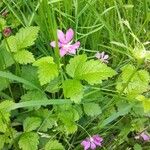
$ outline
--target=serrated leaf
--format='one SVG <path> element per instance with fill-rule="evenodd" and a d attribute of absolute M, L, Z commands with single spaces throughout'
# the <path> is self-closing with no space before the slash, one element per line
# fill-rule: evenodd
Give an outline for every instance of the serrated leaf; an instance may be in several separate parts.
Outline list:
<path fill-rule="evenodd" d="M 24 131 L 29 132 L 35 130 L 39 127 L 42 122 L 41 118 L 37 117 L 28 117 L 24 120 L 23 125 Z"/>
<path fill-rule="evenodd" d="M 9 100 L 4 100 L 4 101 L 0 103 L 0 111 L 3 111 L 7 112 L 11 106 L 12 107 L 14 104 L 14 102 Z"/>
<path fill-rule="evenodd" d="M 39 141 L 38 140 L 39 138 L 37 133 L 31 132 L 25 132 L 27 133 L 23 133 L 20 138 L 19 141 L 19 145 L 20 149 L 25 150 L 38 150 L 38 145 Z"/>
<path fill-rule="evenodd" d="M 99 105 L 95 103 L 87 103 L 83 105 L 84 109 L 84 111 L 87 115 L 92 117 L 95 116 L 96 116 L 102 113 L 102 111 Z"/>
<path fill-rule="evenodd" d="M 23 50 L 19 51 L 14 54 L 14 58 L 18 63 L 22 64 L 26 64 L 31 63 L 35 61 L 35 59 L 32 53 L 26 50 Z"/>
<path fill-rule="evenodd" d="M 79 103 L 80 102 L 83 95 L 83 85 L 79 82 L 81 81 L 76 80 L 68 79 L 70 80 L 65 80 L 63 84 L 63 86 L 64 96 L 68 98 L 72 98 L 70 99 L 76 103 Z"/>
<path fill-rule="evenodd" d="M 18 33 L 17 33 L 15 37 L 16 37 L 17 41 L 17 45 L 18 49 L 23 49 L 33 45 L 38 35 L 39 29 L 39 27 L 30 26 L 30 27 L 21 28 Z"/>
<path fill-rule="evenodd" d="M 77 71 L 81 66 L 82 64 L 86 62 L 87 58 L 87 56 L 85 55 L 80 55 L 76 56 L 74 58 L 70 59 L 69 63 L 71 63 L 67 65 L 66 70 L 68 74 L 69 75 L 73 78 L 77 76 Z"/>
<path fill-rule="evenodd" d="M 38 77 L 41 85 L 43 85 L 49 83 L 55 78 L 58 77 L 58 72 L 57 63 L 56 65 L 53 61 L 53 58 L 49 56 L 47 57 L 43 57 L 33 63 L 33 66 L 37 66 L 38 68 Z"/>
<path fill-rule="evenodd" d="M 52 128 L 55 124 L 57 120 L 58 119 L 54 116 L 52 115 L 54 114 L 50 113 L 52 112 L 47 109 L 44 109 L 42 108 L 40 109 L 34 112 L 36 113 L 32 114 L 37 117 L 40 117 L 42 119 L 42 123 L 40 127 L 40 131 L 46 132 L 47 130 Z"/>
<path fill-rule="evenodd" d="M 56 140 L 50 140 L 45 146 L 45 150 L 65 150 L 62 144 L 60 143 Z"/>
<path fill-rule="evenodd" d="M 116 72 L 105 64 L 98 60 L 92 60 L 86 61 L 87 57 L 84 55 L 80 55 L 82 56 L 77 56 L 73 58 L 70 60 L 70 64 L 68 64 L 66 70 L 67 68 L 67 73 L 72 77 L 79 80 L 86 80 L 89 84 L 94 85 L 92 84 L 97 84 L 102 82 L 102 80 L 105 80 L 109 78 L 110 77 L 114 76 L 116 73 Z"/>
<path fill-rule="evenodd" d="M 118 80 L 117 85 L 116 87 L 118 91 L 122 91 L 124 88 L 124 93 L 130 96 L 136 96 L 142 93 L 147 91 L 148 90 L 148 86 L 150 79 L 149 73 L 145 70 L 139 70 L 134 73 L 135 69 L 135 67 L 134 66 L 129 64 L 129 65 L 124 66 L 121 70 L 122 70 L 122 73 L 119 79 Z M 132 79 L 131 77 L 132 75 Z M 125 89 L 124 87 L 125 85 Z"/>
<path fill-rule="evenodd" d="M 6 39 L 8 41 L 6 42 L 8 43 L 4 42 L 7 50 L 9 52 L 17 52 L 18 50 L 16 37 L 15 36 L 11 36 Z"/>

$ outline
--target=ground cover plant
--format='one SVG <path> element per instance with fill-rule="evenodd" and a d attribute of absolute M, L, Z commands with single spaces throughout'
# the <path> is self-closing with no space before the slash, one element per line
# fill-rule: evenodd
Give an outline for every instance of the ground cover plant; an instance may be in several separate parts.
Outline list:
<path fill-rule="evenodd" d="M 150 0 L 48 0 L 2 0 L 0 3 L 0 149 L 5 150 L 98 150 L 150 150 L 150 98 L 149 89 L 150 77 L 149 73 L 150 67 L 150 44 L 149 40 L 150 34 Z"/>

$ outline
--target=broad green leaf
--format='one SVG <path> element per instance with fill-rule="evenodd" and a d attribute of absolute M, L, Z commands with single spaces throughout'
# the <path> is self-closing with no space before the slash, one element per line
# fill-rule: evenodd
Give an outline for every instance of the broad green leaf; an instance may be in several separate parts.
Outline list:
<path fill-rule="evenodd" d="M 0 103 L 0 111 L 3 111 L 7 112 L 11 106 L 12 107 L 14 104 L 14 102 L 9 100 L 4 100 L 4 101 Z"/>
<path fill-rule="evenodd" d="M 63 86 L 64 96 L 68 98 L 72 98 L 70 99 L 76 103 L 79 103 L 80 102 L 83 95 L 83 85 L 79 82 L 81 81 L 70 79 L 66 80 L 65 80 L 63 84 Z"/>
<path fill-rule="evenodd" d="M 146 98 L 146 97 L 142 95 L 139 95 L 135 98 L 140 101 L 141 101 L 144 111 L 144 113 L 149 113 L 150 111 L 150 98 Z"/>
<path fill-rule="evenodd" d="M 40 87 L 40 83 L 38 79 L 37 68 L 33 66 L 27 65 L 23 66 L 22 65 L 21 73 L 21 77 L 28 81 L 30 81 L 30 82 L 38 87 Z M 24 83 L 24 88 L 27 89 L 34 90 L 34 88 L 25 84 Z"/>
<path fill-rule="evenodd" d="M 34 116 L 39 117 L 40 117 L 42 121 L 42 125 L 41 123 L 39 130 L 40 131 L 46 132 L 49 128 L 50 130 L 56 123 L 57 119 L 54 114 L 54 117 L 52 113 L 52 112 L 47 109 L 42 108 L 38 110 L 33 113 Z"/>
<path fill-rule="evenodd" d="M 18 50 L 16 37 L 15 36 L 11 36 L 6 39 L 8 41 L 6 42 L 7 41 L 4 42 L 6 47 L 7 51 L 11 53 L 12 52 L 17 52 Z"/>
<path fill-rule="evenodd" d="M 89 84 L 94 85 L 92 84 L 97 84 L 102 82 L 102 80 L 106 80 L 110 77 L 114 76 L 116 73 L 116 72 L 105 64 L 98 60 L 92 60 L 86 61 L 86 59 L 87 59 L 85 55 L 80 55 L 75 57 L 70 60 L 70 64 L 68 64 L 66 70 L 67 68 L 67 73 L 72 77 L 76 79 L 82 80 L 86 80 Z"/>
<path fill-rule="evenodd" d="M 13 56 L 12 56 L 10 52 L 6 50 L 4 43 L 0 45 L 0 69 L 7 69 L 5 68 L 12 66 L 10 65 L 14 64 Z"/>
<path fill-rule="evenodd" d="M 26 132 L 22 134 L 19 140 L 19 144 L 18 142 L 20 149 L 25 150 L 38 150 L 39 138 L 37 133 L 31 132 Z"/>
<path fill-rule="evenodd" d="M 142 150 L 142 146 L 140 144 L 136 143 L 133 148 L 135 149 L 133 150 Z"/>
<path fill-rule="evenodd" d="M 28 117 L 24 120 L 23 125 L 24 131 L 29 132 L 35 130 L 39 127 L 42 122 L 42 120 L 38 117 Z"/>
<path fill-rule="evenodd" d="M 33 91 L 29 91 L 25 94 L 21 96 L 21 101 L 32 101 L 37 100 L 42 101 L 43 100 L 47 100 L 46 94 L 45 96 L 43 93 L 42 93 L 38 91 L 34 90 Z"/>
<path fill-rule="evenodd" d="M 19 51 L 14 54 L 14 58 L 18 63 L 22 64 L 26 64 L 31 63 L 35 61 L 35 59 L 32 53 L 26 50 L 23 50 Z"/>
<path fill-rule="evenodd" d="M 123 92 L 128 95 L 131 96 L 136 96 L 142 93 L 147 91 L 148 90 L 148 86 L 150 79 L 149 73 L 145 70 L 139 70 L 135 72 L 135 68 L 134 66 L 129 64 L 130 65 L 127 65 L 121 69 L 122 71 L 122 73 L 118 80 L 117 85 L 116 87 L 118 91 L 120 91 L 124 90 Z"/>
<path fill-rule="evenodd" d="M 65 150 L 62 144 L 60 143 L 56 140 L 50 140 L 45 146 L 45 150 Z"/>
<path fill-rule="evenodd" d="M 17 42 L 17 46 L 19 50 L 22 49 L 26 48 L 33 45 L 38 35 L 39 29 L 39 27 L 30 26 L 30 27 L 21 28 L 18 33 L 17 33 L 15 37 L 16 37 Z"/>
<path fill-rule="evenodd" d="M 57 77 L 58 77 L 58 72 L 57 63 L 56 65 L 53 61 L 53 58 L 49 56 L 45 57 L 43 57 L 39 59 L 33 63 L 33 66 L 37 66 L 38 68 L 38 77 L 41 85 L 47 84 L 48 83 Z"/>
<path fill-rule="evenodd" d="M 102 111 L 99 105 L 95 103 L 87 103 L 83 105 L 84 109 L 84 111 L 87 115 L 92 117 L 95 116 L 96 116 L 102 113 Z"/>
<path fill-rule="evenodd" d="M 69 61 L 70 65 L 69 63 L 66 68 L 68 75 L 69 75 L 73 78 L 78 75 L 76 74 L 78 69 L 82 66 L 82 64 L 86 62 L 87 58 L 87 56 L 85 55 L 79 55 L 77 56 L 76 56 Z"/>

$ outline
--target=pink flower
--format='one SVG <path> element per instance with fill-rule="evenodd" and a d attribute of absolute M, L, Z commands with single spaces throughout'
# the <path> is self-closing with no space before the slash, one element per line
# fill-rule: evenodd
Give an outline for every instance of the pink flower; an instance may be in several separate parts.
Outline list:
<path fill-rule="evenodd" d="M 137 136 L 135 136 L 135 139 L 142 139 L 144 141 L 150 141 L 150 135 L 148 133 L 144 132 L 141 133 Z"/>
<path fill-rule="evenodd" d="M 84 150 L 89 150 L 90 149 L 95 150 L 97 146 L 98 148 L 98 146 L 101 147 L 102 145 L 103 138 L 98 135 L 93 135 L 92 137 L 88 138 L 87 138 L 84 140 L 83 140 L 81 144 L 84 148 Z"/>
<path fill-rule="evenodd" d="M 78 49 L 80 45 L 80 42 L 79 41 L 73 44 L 72 43 L 73 38 L 74 34 L 74 32 L 71 28 L 67 30 L 66 34 L 64 34 L 61 30 L 57 30 L 58 42 L 58 46 L 60 50 L 60 56 L 63 57 L 65 55 L 72 54 L 76 54 L 76 49 Z M 53 47 L 56 47 L 56 41 L 53 41 L 49 44 Z"/>
<path fill-rule="evenodd" d="M 104 54 L 106 53 L 105 52 L 99 53 L 101 52 L 97 52 L 95 55 L 96 58 L 101 60 L 102 62 L 107 63 L 108 63 L 108 60 L 109 56 Z"/>
<path fill-rule="evenodd" d="M 3 35 L 6 37 L 10 36 L 10 35 L 12 32 L 11 28 L 8 27 L 3 30 Z"/>

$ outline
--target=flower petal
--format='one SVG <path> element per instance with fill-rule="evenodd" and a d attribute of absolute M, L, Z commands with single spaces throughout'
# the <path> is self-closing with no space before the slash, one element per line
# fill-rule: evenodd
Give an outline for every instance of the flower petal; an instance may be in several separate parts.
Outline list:
<path fill-rule="evenodd" d="M 144 141 L 149 141 L 150 140 L 150 136 L 143 132 L 143 134 L 142 132 L 140 136 L 143 138 Z"/>
<path fill-rule="evenodd" d="M 90 148 L 93 150 L 97 149 L 96 148 L 96 146 L 94 142 L 91 142 L 91 144 Z"/>
<path fill-rule="evenodd" d="M 68 43 L 72 40 L 74 35 L 74 32 L 71 28 L 67 30 L 66 35 L 66 42 Z"/>
<path fill-rule="evenodd" d="M 90 147 L 90 141 L 84 140 L 84 142 L 83 140 L 81 144 L 84 148 L 84 150 L 88 150 Z"/>
<path fill-rule="evenodd" d="M 102 58 L 107 59 L 110 57 L 108 55 L 103 55 L 105 56 Z"/>
<path fill-rule="evenodd" d="M 98 51 L 95 55 L 96 58 L 99 59 L 101 58 L 101 55 Z"/>
<path fill-rule="evenodd" d="M 60 51 L 60 56 L 62 57 L 67 54 L 67 50 L 65 48 L 61 48 Z"/>
<path fill-rule="evenodd" d="M 80 42 L 76 42 L 75 44 L 69 46 L 69 48 L 68 52 L 71 54 L 75 54 L 76 53 L 76 49 L 78 49 L 80 45 Z"/>
<path fill-rule="evenodd" d="M 61 43 L 66 43 L 65 36 L 65 35 L 61 30 L 57 30 L 57 34 L 58 38 Z"/>
<path fill-rule="evenodd" d="M 56 46 L 56 42 L 54 41 L 53 40 L 50 44 L 51 46 L 55 48 Z M 58 43 L 58 47 L 61 47 L 62 45 L 59 41 Z"/>

